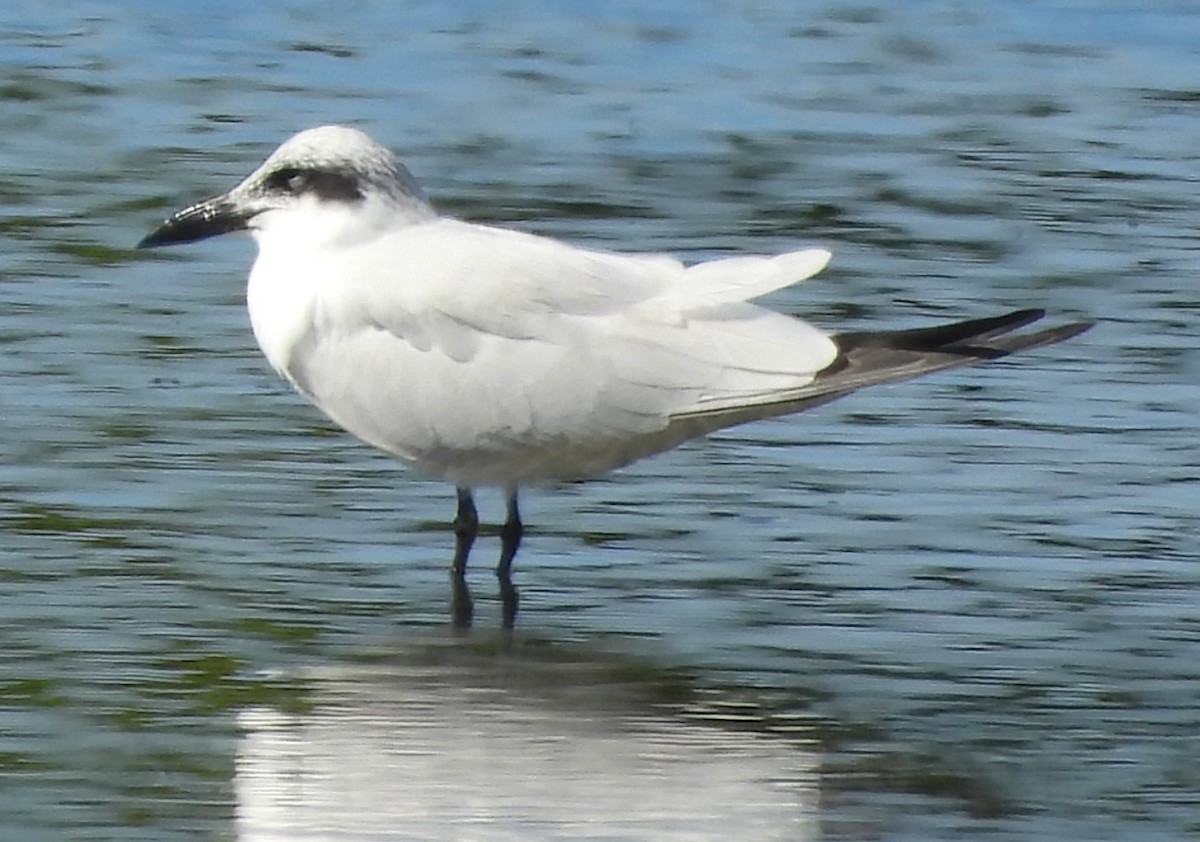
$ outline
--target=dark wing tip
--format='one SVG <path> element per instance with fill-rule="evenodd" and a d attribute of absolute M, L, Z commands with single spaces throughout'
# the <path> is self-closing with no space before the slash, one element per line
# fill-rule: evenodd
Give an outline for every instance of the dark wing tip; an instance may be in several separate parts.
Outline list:
<path fill-rule="evenodd" d="M 845 393 L 870 385 L 906 379 L 927 373 L 996 360 L 1018 352 L 1045 346 L 1069 339 L 1090 329 L 1094 322 L 1081 321 L 1030 332 L 1016 332 L 1020 328 L 1037 321 L 1046 315 L 1041 309 L 1023 309 L 999 316 L 958 322 L 917 329 L 847 333 L 833 336 L 839 351 L 838 359 L 818 375 L 816 383 L 822 383 L 827 391 Z"/>
<path fill-rule="evenodd" d="M 1080 321 L 1045 329 L 1031 333 L 1009 335 L 994 338 L 986 344 L 1008 353 L 1050 345 L 1075 337 L 1089 330 L 1096 325 L 1094 321 Z"/>
<path fill-rule="evenodd" d="M 907 351 L 945 351 L 964 346 L 989 347 L 1011 351 L 1066 340 L 1089 329 L 1095 324 L 1087 320 L 1005 339 L 1000 338 L 1041 319 L 1047 315 L 1043 309 L 1032 308 L 1013 311 L 999 316 L 963 321 L 923 328 L 888 331 L 869 331 L 838 334 L 834 338 L 843 354 L 859 348 L 888 348 Z"/>

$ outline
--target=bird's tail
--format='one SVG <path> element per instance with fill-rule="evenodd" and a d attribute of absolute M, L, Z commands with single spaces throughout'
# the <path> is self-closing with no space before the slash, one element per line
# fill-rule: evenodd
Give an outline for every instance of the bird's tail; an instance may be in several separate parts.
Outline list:
<path fill-rule="evenodd" d="M 1014 333 L 1018 329 L 1041 319 L 1045 315 L 1043 310 L 1025 309 L 995 317 L 957 322 L 925 328 L 888 331 L 849 332 L 832 336 L 838 350 L 838 356 L 808 384 L 771 401 L 711 413 L 697 413 L 674 417 L 671 424 L 677 435 L 695 435 L 752 420 L 800 412 L 869 386 L 905 380 L 934 372 L 992 361 L 1014 353 L 1063 341 L 1086 331 L 1094 323 L 1077 322 L 1032 332 Z"/>

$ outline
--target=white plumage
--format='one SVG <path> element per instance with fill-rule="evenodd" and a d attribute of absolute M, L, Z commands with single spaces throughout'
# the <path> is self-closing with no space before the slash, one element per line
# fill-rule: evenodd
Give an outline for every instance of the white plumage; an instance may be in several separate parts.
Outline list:
<path fill-rule="evenodd" d="M 738 257 L 688 267 L 668 256 L 634 256 L 577 248 L 551 239 L 439 217 L 414 190 L 367 189 L 357 203 L 322 199 L 318 194 L 294 196 L 249 221 L 260 252 L 249 279 L 248 302 L 256 337 L 271 363 L 338 424 L 421 470 L 461 485 L 517 486 L 593 475 L 654 451 L 673 417 L 778 401 L 810 381 L 837 356 L 829 337 L 807 324 L 746 301 L 819 272 L 831 255 L 817 248 L 772 258 Z M 267 176 L 283 167 L 336 169 L 339 162 L 377 161 L 387 154 L 364 134 L 344 127 L 323 127 L 294 137 L 229 196 L 253 205 Z"/>
<path fill-rule="evenodd" d="M 142 241 L 141 246 L 167 245 L 248 229 L 260 247 L 248 284 L 248 303 L 256 339 L 274 367 L 338 424 L 422 471 L 459 486 L 455 574 L 459 587 L 477 521 L 470 488 L 491 484 L 507 489 L 509 509 L 499 570 L 504 584 L 521 535 L 516 493 L 521 485 L 591 476 L 731 424 L 805 409 L 868 385 L 989 359 L 1066 338 L 1087 328 L 1083 323 L 1014 337 L 1008 332 L 1042 316 L 1037 310 L 922 330 L 831 336 L 804 322 L 751 303 L 755 298 L 816 274 L 831 256 L 820 248 L 769 257 L 733 257 L 688 267 L 666 255 L 628 255 L 578 248 L 552 239 L 440 217 L 392 154 L 356 129 L 328 125 L 296 134 L 232 191 L 178 212 Z"/>

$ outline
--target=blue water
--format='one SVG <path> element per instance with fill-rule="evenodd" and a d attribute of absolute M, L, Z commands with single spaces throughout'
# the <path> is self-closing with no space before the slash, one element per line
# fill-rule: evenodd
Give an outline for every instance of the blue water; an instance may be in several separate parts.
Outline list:
<path fill-rule="evenodd" d="M 273 758 L 341 757 L 321 741 L 351 724 L 350 755 L 383 730 L 400 740 L 358 791 L 321 777 L 316 792 L 378 791 L 380 811 L 406 755 L 414 660 L 440 668 L 433 686 L 458 699 L 459 647 L 512 675 L 540 676 L 513 696 L 555 712 L 529 740 L 586 748 L 595 733 L 571 733 L 572 710 L 637 746 L 628 718 L 651 717 L 661 780 L 711 742 L 684 713 L 711 696 L 745 710 L 746 771 L 783 753 L 805 770 L 787 828 L 832 839 L 1172 839 L 1200 833 L 1200 552 L 1198 301 L 1200 17 L 1187 3 L 760 2 L 729 4 L 249 3 L 7 3 L 0 12 L 0 559 L 0 837 L 16 839 L 222 839 L 297 838 L 299 804 L 267 770 Z M 827 272 L 768 301 L 832 329 L 897 327 L 1039 305 L 1055 320 L 1098 319 L 1090 334 L 1013 360 L 860 394 L 799 417 L 740 427 L 595 481 L 526 495 L 528 535 L 516 568 L 523 606 L 513 648 L 492 636 L 500 615 L 487 562 L 499 542 L 489 533 L 476 546 L 477 630 L 445 638 L 452 489 L 413 475 L 334 428 L 276 378 L 253 345 L 242 297 L 252 244 L 234 237 L 158 254 L 131 247 L 170 210 L 228 188 L 298 128 L 349 121 L 393 147 L 446 212 L 608 248 L 669 251 L 690 260 L 823 244 L 836 254 Z M 631 828 L 627 815 L 521 825 L 525 838 L 669 838 L 667 813 Z M 400 817 L 370 838 L 498 838 L 506 826 L 447 810 L 414 837 Z M 507 776 L 536 790 L 563 772 L 533 764 Z M 317 838 L 357 838 L 332 802 Z M 481 516 L 499 521 L 502 501 L 483 494 Z M 541 677 L 560 658 L 588 667 Z"/>

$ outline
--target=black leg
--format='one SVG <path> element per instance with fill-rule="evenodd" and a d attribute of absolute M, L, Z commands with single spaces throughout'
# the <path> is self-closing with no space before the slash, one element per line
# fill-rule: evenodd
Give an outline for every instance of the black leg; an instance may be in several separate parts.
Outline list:
<path fill-rule="evenodd" d="M 451 603 L 452 622 L 455 628 L 470 628 L 473 616 L 473 605 L 465 577 L 468 558 L 478 530 L 478 514 L 469 488 L 459 487 L 457 491 L 458 506 L 456 517 L 453 524 L 456 538 L 454 556 L 451 567 L 452 598 Z"/>
<path fill-rule="evenodd" d="M 496 569 L 502 602 L 503 620 L 503 628 L 511 630 L 514 626 L 519 603 L 519 595 L 511 579 L 511 567 L 519 547 L 523 533 L 523 525 L 519 513 L 517 493 L 515 489 L 510 491 L 507 500 L 507 518 L 501 529 L 502 546 L 500 559 Z"/>

